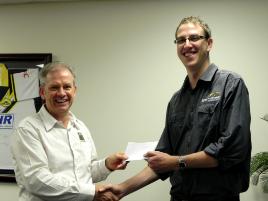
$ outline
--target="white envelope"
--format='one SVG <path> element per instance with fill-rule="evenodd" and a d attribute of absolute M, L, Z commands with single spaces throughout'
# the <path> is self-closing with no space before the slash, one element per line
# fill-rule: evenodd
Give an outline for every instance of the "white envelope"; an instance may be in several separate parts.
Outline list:
<path fill-rule="evenodd" d="M 145 154 L 149 151 L 154 151 L 157 145 L 158 141 L 154 141 L 152 142 L 145 142 L 141 143 L 133 142 L 128 142 L 127 149 L 126 147 L 125 153 L 128 157 L 129 158 L 125 161 L 141 160 L 145 160 L 144 155 Z"/>

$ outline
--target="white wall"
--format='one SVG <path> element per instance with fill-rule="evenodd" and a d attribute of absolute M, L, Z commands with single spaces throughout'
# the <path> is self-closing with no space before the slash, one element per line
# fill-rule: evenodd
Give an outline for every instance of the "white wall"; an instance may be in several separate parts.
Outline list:
<path fill-rule="evenodd" d="M 182 17 L 192 15 L 200 16 L 207 21 L 211 28 L 214 40 L 214 47 L 211 54 L 211 60 L 223 68 L 235 71 L 243 76 L 249 89 L 251 102 L 253 153 L 267 150 L 267 140 L 268 124 L 258 117 L 268 112 L 267 57 L 268 42 L 267 37 L 268 1 L 263 0 L 247 1 L 241 0 L 219 1 L 209 0 L 197 1 L 191 0 L 185 1 L 173 0 L 158 1 L 102 0 L 73 3 L 35 4 L 0 6 L 0 53 L 35 53 L 52 52 L 55 60 L 61 60 L 76 66 L 79 87 L 76 102 L 73 107 L 73 111 L 87 124 L 91 131 L 100 157 L 119 150 L 124 150 L 128 141 L 140 141 L 157 140 L 161 134 L 164 124 L 166 106 L 171 96 L 181 85 L 186 74 L 183 66 L 177 58 L 175 47 L 173 43 L 175 28 Z M 170 186 L 168 181 L 163 182 L 159 181 L 123 199 L 127 201 L 144 200 L 169 200 L 168 193 Z M 120 182 L 136 173 L 147 164 L 141 161 L 130 163 L 127 170 L 113 173 L 107 181 L 114 183 Z M 13 184 L 0 183 L 1 200 L 10 201 L 17 200 L 17 187 Z M 241 201 L 258 201 L 268 199 L 262 195 L 256 194 L 256 189 L 251 187 L 249 191 L 242 194 Z"/>

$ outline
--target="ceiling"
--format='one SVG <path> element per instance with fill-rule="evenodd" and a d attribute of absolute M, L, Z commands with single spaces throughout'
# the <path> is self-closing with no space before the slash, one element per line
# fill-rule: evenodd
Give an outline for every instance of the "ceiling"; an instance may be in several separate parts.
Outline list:
<path fill-rule="evenodd" d="M 62 2 L 66 1 L 64 2 L 71 1 L 83 1 L 81 0 L 0 0 L 0 5 L 3 4 L 1 5 L 6 4 L 20 4 L 29 3 L 33 3 L 48 2 Z"/>

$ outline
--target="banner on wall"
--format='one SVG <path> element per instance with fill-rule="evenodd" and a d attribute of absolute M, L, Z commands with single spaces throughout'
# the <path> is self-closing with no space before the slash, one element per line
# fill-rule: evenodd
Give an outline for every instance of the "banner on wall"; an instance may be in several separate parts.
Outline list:
<path fill-rule="evenodd" d="M 27 116 L 36 113 L 41 108 L 42 102 L 39 93 L 39 81 L 38 76 L 40 68 L 44 66 L 46 63 L 51 62 L 52 54 L 40 54 L 29 54 L 15 54 L 15 62 L 12 58 L 7 61 L 1 61 L 1 53 L 0 55 L 0 181 L 4 178 L 12 178 L 15 182 L 14 173 L 14 167 L 10 147 L 12 134 L 20 121 Z"/>
<path fill-rule="evenodd" d="M 39 69 L 25 69 L 25 71 L 17 73 L 10 73 L 7 68 L 5 64 L 0 63 L 0 130 L 0 169 L 13 169 L 12 159 L 9 146 L 10 142 L 11 135 L 20 120 L 25 117 L 36 112 L 38 107 L 35 103 L 34 99 L 39 97 L 39 86 L 38 75 Z"/>

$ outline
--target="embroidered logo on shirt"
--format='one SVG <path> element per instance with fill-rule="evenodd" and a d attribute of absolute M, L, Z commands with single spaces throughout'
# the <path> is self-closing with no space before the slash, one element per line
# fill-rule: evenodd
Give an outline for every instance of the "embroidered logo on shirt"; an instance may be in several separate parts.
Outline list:
<path fill-rule="evenodd" d="M 202 103 L 209 102 L 214 102 L 219 100 L 221 96 L 220 97 L 220 92 L 211 92 L 207 97 L 202 99 L 201 101 Z"/>

